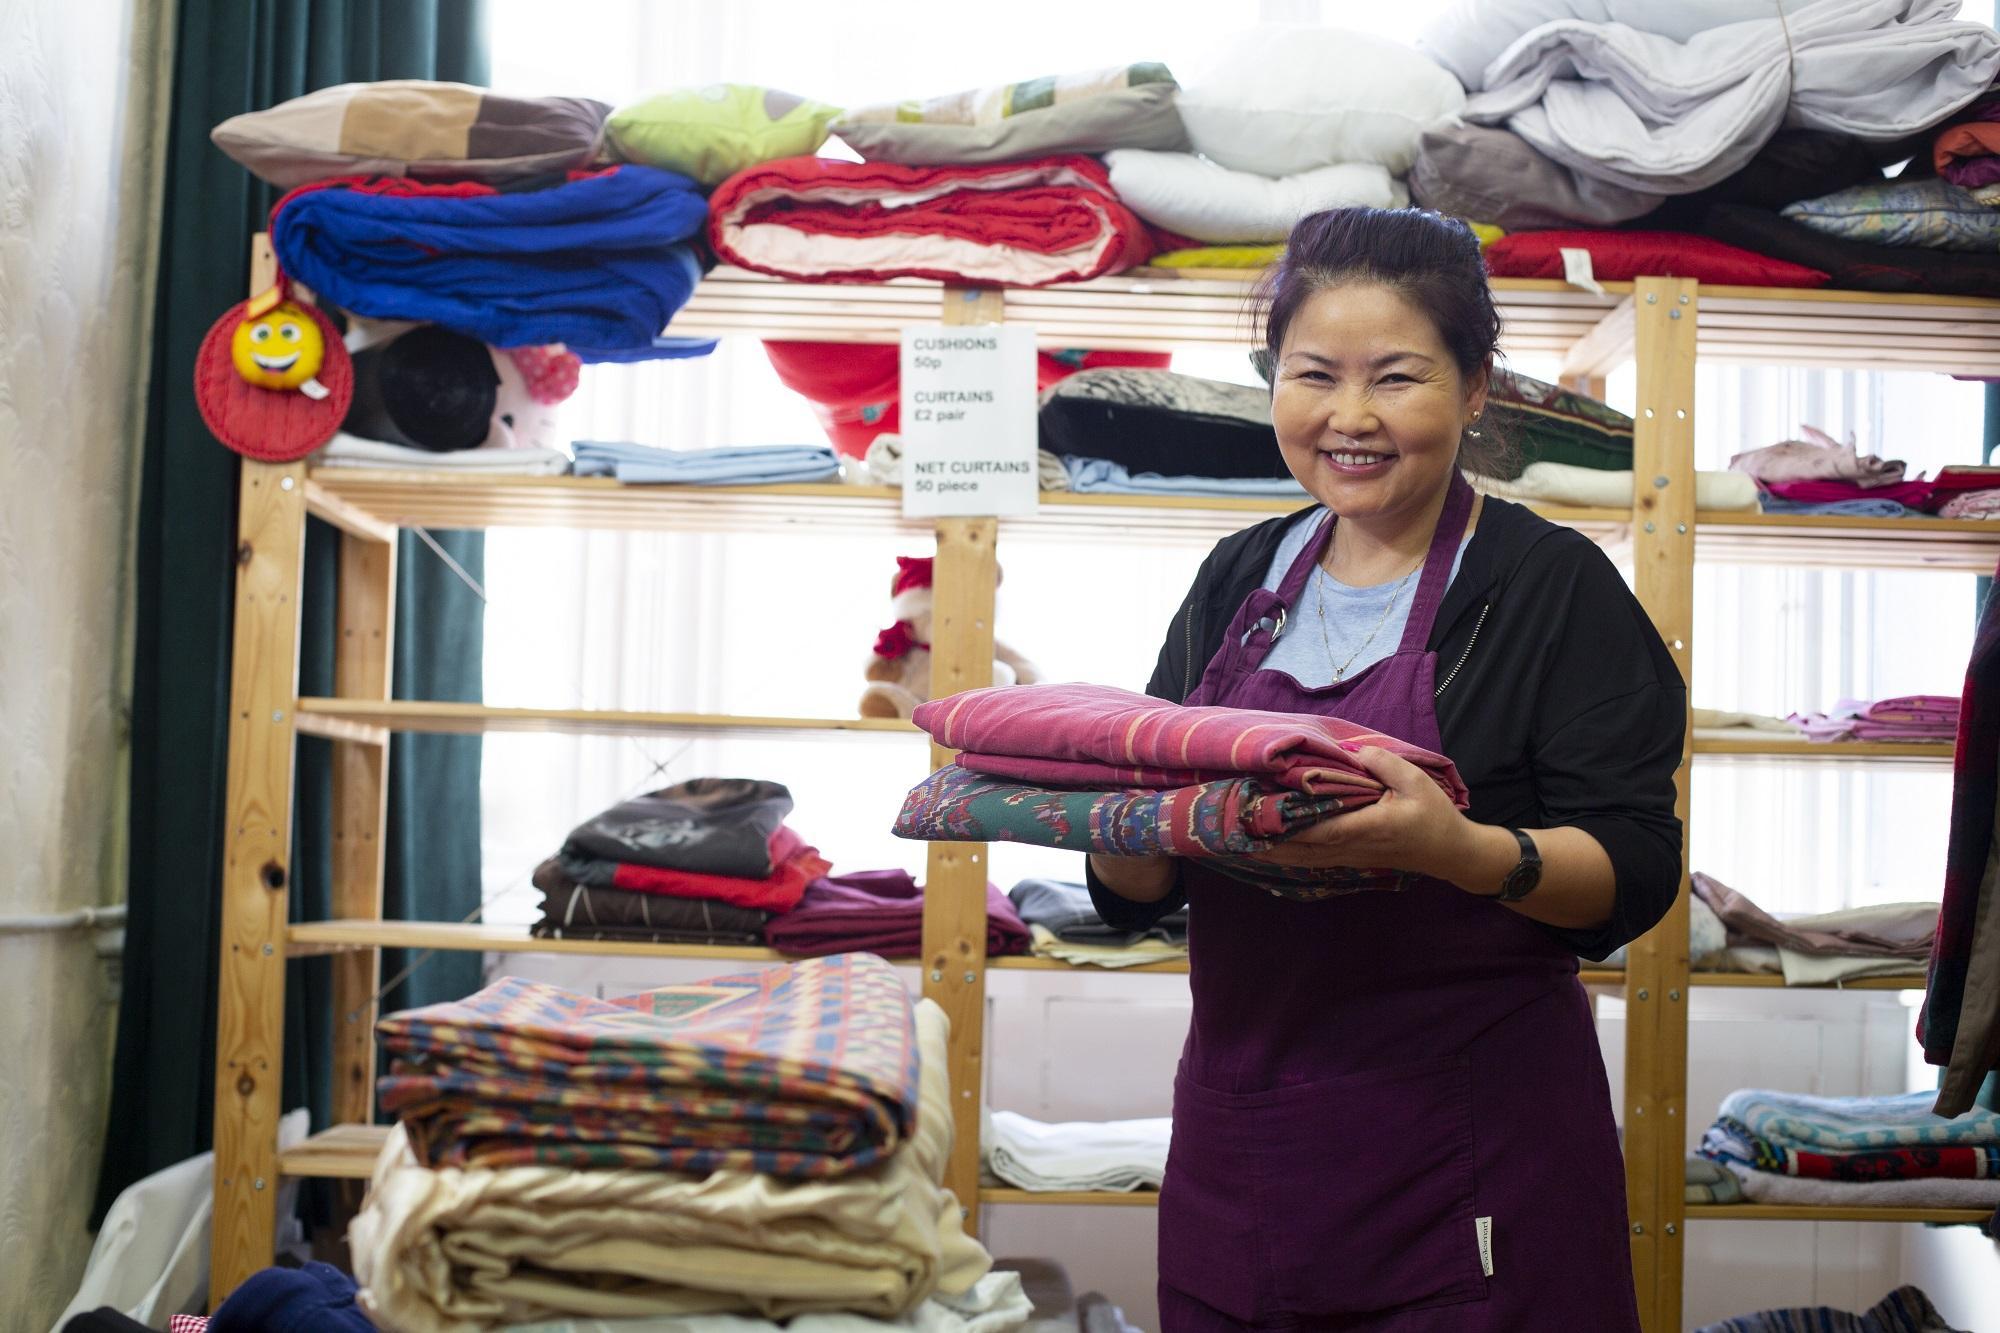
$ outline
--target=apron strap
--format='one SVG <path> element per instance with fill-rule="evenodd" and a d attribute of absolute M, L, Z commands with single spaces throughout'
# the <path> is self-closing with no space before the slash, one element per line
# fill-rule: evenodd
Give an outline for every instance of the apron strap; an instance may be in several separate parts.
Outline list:
<path fill-rule="evenodd" d="M 1287 609 L 1296 608 L 1308 580 L 1324 555 L 1331 534 L 1335 516 L 1329 510 L 1323 514 L 1317 529 L 1299 553 L 1276 590 L 1276 595 Z"/>
<path fill-rule="evenodd" d="M 1454 467 L 1451 480 L 1407 620 L 1401 646 L 1403 652 L 1423 651 L 1428 641 L 1435 618 L 1446 592 L 1476 494 L 1461 472 Z"/>

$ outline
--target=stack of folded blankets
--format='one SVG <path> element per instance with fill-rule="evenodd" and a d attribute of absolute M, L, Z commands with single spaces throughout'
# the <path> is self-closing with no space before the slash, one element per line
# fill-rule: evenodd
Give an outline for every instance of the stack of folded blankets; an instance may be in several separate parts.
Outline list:
<path fill-rule="evenodd" d="M 1787 441 L 1738 454 L 1730 461 L 1730 468 L 1756 480 L 1764 512 L 1906 518 L 1929 513 L 1949 518 L 2000 518 L 2000 467 L 1948 466 L 1932 479 L 1908 479 L 1903 461 L 1858 454 L 1853 437 L 1842 443 L 1808 425 L 1801 440 Z"/>
<path fill-rule="evenodd" d="M 1469 798 L 1453 764 L 1442 756 L 1337 718 L 1168 703 L 1111 687 L 1063 684 L 996 687 L 925 702 L 912 716 L 916 725 L 959 756 L 909 792 L 894 827 L 898 837 L 948 841 L 1014 841 L 1096 854 L 1200 856 L 1223 874 L 1304 900 L 1402 885 L 1400 871 L 1305 872 L 1251 858 L 1319 820 L 1374 803 L 1382 786 L 1357 760 L 1355 750 L 1373 745 L 1422 767 L 1460 809 Z"/>
<path fill-rule="evenodd" d="M 1870 1309 L 1859 1313 L 1828 1306 L 1795 1307 L 1763 1310 L 1704 1325 L 1694 1333 L 1973 1333 L 1946 1320 L 1922 1288 L 1906 1284 L 1888 1293 Z"/>
<path fill-rule="evenodd" d="M 1039 1192 L 1158 1190 L 1162 1184 L 1170 1140 L 1171 1120 L 1165 1117 L 1117 1121 L 1046 1123 L 1008 1111 L 988 1111 L 982 1120 L 982 1161 L 997 1180 L 1020 1189 Z"/>
<path fill-rule="evenodd" d="M 1932 950 L 1940 908 L 1937 902 L 1903 902 L 1781 917 L 1768 913 L 1743 894 L 1709 875 L 1697 871 L 1691 877 L 1695 908 L 1705 910 L 1718 920 L 1724 935 L 1719 953 L 1700 965 L 1708 969 L 1782 973 L 1788 985 L 1826 985 L 1868 976 L 1896 975 L 1914 977 L 1924 971 Z"/>
<path fill-rule="evenodd" d="M 575 441 L 575 473 L 580 476 L 610 476 L 625 484 L 730 485 L 744 486 L 835 481 L 841 472 L 834 450 L 824 445 L 742 446 L 680 450 L 617 442 Z"/>
<path fill-rule="evenodd" d="M 1915 695 L 1873 701 L 1841 700 L 1829 713 L 1794 714 L 1791 720 L 1801 727 L 1808 739 L 1817 742 L 1891 742 L 1950 743 L 1957 737 L 1961 700 L 1953 696 Z"/>
<path fill-rule="evenodd" d="M 2000 1208 L 2000 1113 L 1978 1108 L 1949 1121 L 1930 1112 L 1934 1091 L 1874 1097 L 1823 1097 L 1759 1090 L 1739 1090 L 1727 1096 L 1700 1146 L 1700 1155 L 1727 1168 L 1749 1202 L 1785 1205 Z"/>
<path fill-rule="evenodd" d="M 1034 877 L 1017 883 L 1008 895 L 1016 912 L 1032 934 L 1034 954 L 1078 965 L 1120 968 L 1186 959 L 1187 955 L 1188 913 L 1185 905 L 1141 931 L 1120 930 L 1106 924 L 1095 908 L 1086 885 Z"/>
<path fill-rule="evenodd" d="M 350 1235 L 363 1306 L 382 1328 L 438 1333 L 569 1316 L 695 1316 L 739 1312 L 774 1318 L 841 1310 L 884 1320 L 916 1313 L 948 1330 L 968 1327 L 967 1307 L 1018 1299 L 1003 1328 L 1026 1317 L 1016 1278 L 988 1274 L 989 1256 L 961 1230 L 958 1203 L 940 1184 L 952 1137 L 944 1013 L 929 1001 L 914 1004 L 892 966 L 869 955 L 846 955 L 601 1001 L 522 979 L 504 979 L 466 1000 L 394 1014 L 378 1024 L 393 1071 L 380 1081 L 383 1106 L 398 1117 Z"/>
<path fill-rule="evenodd" d="M 796 907 L 770 920 L 764 931 L 768 946 L 788 955 L 804 958 L 861 949 L 888 957 L 911 958 L 921 954 L 924 890 L 903 870 L 886 869 L 823 877 L 809 884 Z M 986 885 L 987 956 L 1027 954 L 1032 938 L 1006 896 L 991 884 Z"/>
<path fill-rule="evenodd" d="M 1565 250 L 1587 254 L 1597 279 L 1625 279 L 1649 272 L 1720 284 L 1984 293 L 2000 289 L 2000 260 L 1985 237 L 1997 223 L 1979 192 L 1993 180 L 1991 125 L 2000 108 L 1987 93 L 2000 67 L 2000 38 L 1982 24 L 1954 20 L 1954 8 L 1820 0 L 1779 13 L 1756 0 L 1722 0 L 1699 11 L 1665 5 L 1584 16 L 1563 0 L 1539 0 L 1499 7 L 1467 1 L 1433 21 L 1419 45 L 1459 79 L 1468 95 L 1459 117 L 1422 133 L 1410 172 L 1410 194 L 1423 205 L 1506 228 L 1511 233 L 1487 252 L 1495 276 L 1565 277 Z M 1906 140 L 1920 133 L 1933 141 L 1901 179 L 1884 182 L 1881 169 L 1910 156 Z M 1626 229 L 1641 217 L 1656 231 Z"/>
<path fill-rule="evenodd" d="M 543 896 L 543 913 L 532 932 L 541 938 L 627 939 L 686 944 L 758 944 L 772 916 L 797 908 L 810 884 L 831 867 L 785 820 L 792 810 L 792 797 L 783 785 L 756 779 L 698 778 L 624 801 L 588 819 L 571 832 L 557 855 L 539 865 L 532 880 Z"/>
<path fill-rule="evenodd" d="M 703 777 L 622 802 L 581 823 L 532 876 L 543 897 L 542 916 L 531 929 L 536 937 L 711 945 L 766 946 L 799 958 L 863 951 L 903 959 L 921 953 L 923 890 L 906 871 L 890 869 L 832 875 L 830 863 L 785 821 L 793 802 L 782 784 L 752 779 Z M 1027 953 L 1032 938 L 1005 895 L 989 884 L 986 891 L 989 956 Z"/>

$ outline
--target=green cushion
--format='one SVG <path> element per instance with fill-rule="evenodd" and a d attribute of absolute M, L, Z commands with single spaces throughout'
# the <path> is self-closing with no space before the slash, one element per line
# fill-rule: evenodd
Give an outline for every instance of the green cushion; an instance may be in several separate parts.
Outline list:
<path fill-rule="evenodd" d="M 841 109 L 783 92 L 749 85 L 723 84 L 667 92 L 615 111 L 607 124 L 608 137 L 621 159 L 680 172 L 711 188 L 735 173 L 765 161 L 815 153 L 828 137 L 828 128 Z"/>

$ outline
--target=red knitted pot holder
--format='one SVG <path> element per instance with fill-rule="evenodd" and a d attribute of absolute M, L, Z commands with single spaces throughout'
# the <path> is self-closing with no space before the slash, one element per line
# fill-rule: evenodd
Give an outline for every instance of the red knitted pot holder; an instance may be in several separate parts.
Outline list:
<path fill-rule="evenodd" d="M 248 384 L 238 373 L 231 357 L 231 339 L 250 302 L 235 304 L 219 318 L 204 337 L 197 356 L 194 377 L 197 404 L 204 422 L 222 443 L 245 457 L 267 462 L 289 462 L 303 457 L 327 442 L 337 432 L 351 404 L 354 386 L 353 366 L 338 329 L 316 306 L 301 305 L 317 324 L 325 342 L 325 354 L 317 379 L 330 393 L 318 401 L 299 391 L 266 389 Z"/>

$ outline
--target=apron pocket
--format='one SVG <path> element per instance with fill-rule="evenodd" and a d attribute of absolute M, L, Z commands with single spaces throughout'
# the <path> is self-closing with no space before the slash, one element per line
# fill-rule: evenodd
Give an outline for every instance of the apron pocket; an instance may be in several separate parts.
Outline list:
<path fill-rule="evenodd" d="M 1183 1078 L 1176 1085 L 1174 1147 L 1223 1170 L 1183 1171 L 1191 1197 L 1162 1220 L 1162 1278 L 1238 1319 L 1260 1322 L 1295 1317 L 1375 1314 L 1484 1299 L 1487 1292 L 1479 1256 L 1468 1063 L 1452 1057 L 1249 1094 L 1218 1093 Z M 1187 1264 L 1202 1286 L 1184 1283 L 1173 1264 Z M 1186 1234 L 1169 1246 L 1169 1221 Z M 1189 1252 L 1206 1248 L 1208 1263 Z"/>

